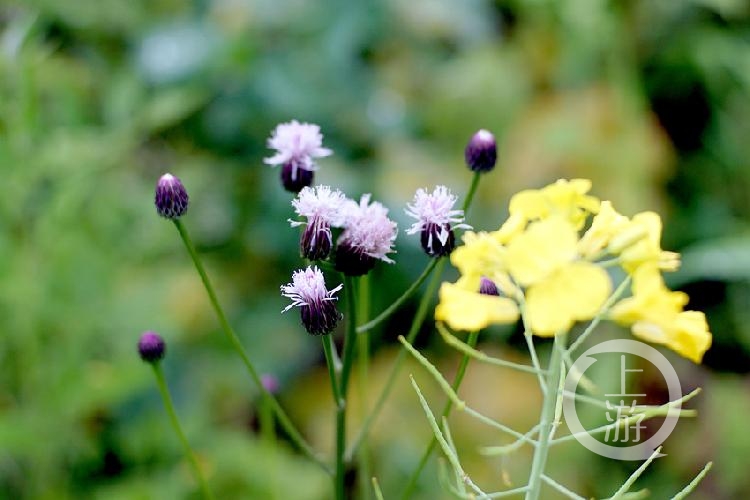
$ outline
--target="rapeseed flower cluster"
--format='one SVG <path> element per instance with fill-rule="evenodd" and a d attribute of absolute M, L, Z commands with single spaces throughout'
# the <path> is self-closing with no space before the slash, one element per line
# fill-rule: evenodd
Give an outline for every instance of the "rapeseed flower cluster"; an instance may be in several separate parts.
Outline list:
<path fill-rule="evenodd" d="M 682 310 L 689 300 L 685 293 L 670 291 L 665 285 L 660 272 L 676 270 L 680 265 L 679 254 L 661 249 L 661 219 L 655 212 L 642 212 L 630 218 L 618 213 L 610 203 L 589 195 L 591 181 L 584 179 L 558 180 L 542 189 L 521 191 L 510 199 L 508 220 L 497 230 L 490 232 L 468 232 L 463 235 L 464 244 L 453 251 L 451 261 L 462 274 L 456 283 L 442 283 L 435 317 L 457 330 L 476 330 L 490 325 L 516 322 L 523 310 L 529 330 L 535 335 L 547 337 L 569 331 L 576 322 L 590 320 L 601 313 L 614 287 L 608 268 L 618 266 L 632 278 L 632 296 L 618 301 L 607 313 L 607 318 L 630 328 L 635 336 L 643 340 L 664 345 L 698 364 L 712 342 L 705 316 L 702 312 Z M 479 292 L 487 289 L 487 279 L 496 286 L 498 296 Z"/>

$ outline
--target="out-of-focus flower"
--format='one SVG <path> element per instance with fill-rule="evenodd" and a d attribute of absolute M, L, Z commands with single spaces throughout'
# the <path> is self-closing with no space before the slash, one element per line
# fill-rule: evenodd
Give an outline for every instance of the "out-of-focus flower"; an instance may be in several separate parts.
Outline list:
<path fill-rule="evenodd" d="M 277 377 L 271 374 L 267 373 L 263 373 L 261 376 L 261 384 L 268 393 L 275 394 L 279 391 L 280 385 L 279 381 Z"/>
<path fill-rule="evenodd" d="M 307 218 L 307 222 L 294 221 L 290 220 L 292 227 L 307 225 L 300 239 L 300 250 L 302 257 L 312 260 L 318 260 L 326 258 L 329 254 L 333 245 L 331 227 L 339 227 L 343 224 L 344 218 L 343 207 L 346 201 L 344 194 L 327 186 L 316 186 L 315 188 L 303 187 L 296 198 L 291 203 L 298 215 Z"/>
<path fill-rule="evenodd" d="M 639 266 L 633 273 L 632 296 L 617 303 L 610 312 L 610 317 L 621 325 L 630 326 L 635 336 L 647 341 L 664 345 L 696 363 L 700 363 L 705 352 L 711 346 L 712 338 L 704 313 L 696 311 L 683 311 L 683 307 L 687 304 L 689 298 L 686 294 L 669 290 L 664 284 L 656 261 Z"/>
<path fill-rule="evenodd" d="M 142 360 L 149 363 L 154 363 L 160 361 L 165 355 L 166 346 L 162 337 L 155 332 L 151 331 L 146 331 L 141 336 L 138 343 L 138 351 Z"/>
<path fill-rule="evenodd" d="M 405 232 L 409 234 L 420 233 L 420 241 L 423 248 L 430 257 L 442 257 L 450 254 L 455 246 L 455 240 L 454 229 L 472 229 L 469 225 L 463 223 L 464 219 L 463 210 L 452 209 L 458 197 L 455 197 L 446 186 L 438 186 L 430 193 L 423 189 L 417 189 L 412 204 L 407 204 L 406 214 L 418 220 Z"/>
<path fill-rule="evenodd" d="M 359 204 L 349 199 L 345 205 L 343 225 L 344 229 L 337 242 L 334 261 L 337 270 L 349 276 L 357 276 L 364 275 L 372 269 L 379 259 L 390 264 L 394 262 L 386 255 L 394 252 L 392 247 L 397 235 L 397 224 L 387 217 L 388 209 L 378 202 L 369 202 L 371 194 L 366 194 L 361 197 Z"/>
<path fill-rule="evenodd" d="M 627 272 L 632 273 L 641 265 L 651 262 L 657 263 L 659 269 L 666 271 L 673 271 L 679 268 L 680 262 L 680 257 L 677 253 L 662 250 L 660 244 L 662 228 L 661 216 L 653 212 L 642 212 L 634 216 L 628 226 L 610 240 L 608 251 L 614 254 L 619 254 L 621 265 Z"/>
<path fill-rule="evenodd" d="M 339 299 L 333 295 L 344 287 L 341 284 L 328 292 L 323 274 L 317 267 L 308 267 L 304 270 L 298 270 L 293 273 L 292 282 L 281 286 L 281 295 L 292 299 L 292 303 L 283 309 L 282 313 L 287 311 L 296 306 L 300 308 L 301 321 L 307 332 L 313 335 L 320 335 L 327 334 L 333 331 L 341 317 L 334 303 Z"/>
<path fill-rule="evenodd" d="M 478 291 L 471 291 L 452 283 L 442 283 L 439 294 L 439 303 L 435 311 L 435 320 L 446 322 L 452 329 L 473 331 L 481 329 L 493 324 L 507 324 L 516 322 L 520 313 L 516 304 L 512 299 L 493 295 L 483 294 Z"/>
<path fill-rule="evenodd" d="M 323 136 L 318 125 L 303 123 L 293 120 L 291 122 L 279 124 L 272 133 L 267 142 L 268 148 L 277 150 L 275 155 L 264 159 L 264 163 L 274 166 L 282 165 L 281 178 L 285 189 L 292 192 L 299 192 L 303 187 L 312 185 L 313 173 L 318 168 L 313 159 L 332 155 L 332 150 L 322 147 Z"/>
<path fill-rule="evenodd" d="M 540 219 L 544 219 L 556 215 L 561 216 L 571 222 L 577 230 L 581 229 L 589 215 L 598 213 L 600 205 L 599 199 L 587 194 L 591 187 L 591 181 L 587 179 L 561 179 L 539 190 L 524 190 L 514 195 L 510 200 L 509 209 L 511 217 L 508 222 L 515 226 L 519 226 L 519 219 L 527 222 Z"/>
<path fill-rule="evenodd" d="M 493 281 L 483 275 L 480 279 L 479 293 L 485 295 L 498 296 L 500 295 L 497 286 Z"/>
<path fill-rule="evenodd" d="M 472 136 L 467 145 L 465 151 L 465 160 L 468 166 L 472 171 L 479 172 L 487 172 L 492 170 L 495 166 L 497 158 L 496 142 L 493 134 L 487 130 L 481 129 Z"/>
<path fill-rule="evenodd" d="M 188 208 L 189 197 L 183 184 L 176 176 L 166 173 L 160 177 L 157 183 L 155 191 L 155 204 L 158 214 L 163 217 L 170 219 L 176 219 L 184 215 Z"/>

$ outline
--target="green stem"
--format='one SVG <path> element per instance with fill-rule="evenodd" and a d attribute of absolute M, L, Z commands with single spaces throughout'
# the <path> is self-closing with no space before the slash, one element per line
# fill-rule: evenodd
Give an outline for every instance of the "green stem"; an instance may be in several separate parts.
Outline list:
<path fill-rule="evenodd" d="M 541 489 L 543 481 L 543 475 L 548 455 L 556 408 L 562 395 L 558 388 L 561 378 L 561 368 L 567 334 L 563 333 L 555 336 L 546 377 L 546 386 L 539 424 L 539 437 L 532 463 L 529 481 L 529 488 L 524 500 L 539 500 Z"/>
<path fill-rule="evenodd" d="M 301 435 L 273 395 L 266 390 L 257 371 L 253 365 L 239 338 L 230 325 L 222 308 L 200 258 L 190 238 L 186 228 L 180 219 L 172 219 L 175 225 L 200 277 L 223 331 L 230 343 L 242 360 L 247 370 L 264 399 L 272 409 L 276 415 L 282 428 L 285 430 L 293 444 L 309 458 L 330 474 L 332 474 L 330 467 L 319 457 Z"/>
<path fill-rule="evenodd" d="M 413 472 L 401 497 L 403 499 L 410 499 L 422 471 L 437 444 L 437 440 L 434 436 L 425 450 L 416 468 Z M 452 387 L 453 391 L 456 392 L 462 382 L 470 359 L 469 355 L 465 353 L 461 359 Z M 472 349 L 476 346 L 479 334 L 477 330 L 470 333 L 466 343 Z M 453 402 L 450 397 L 446 403 L 441 414 L 442 418 L 447 418 L 453 406 Z"/>
<path fill-rule="evenodd" d="M 380 394 L 372 410 L 368 413 L 360 430 L 347 452 L 347 459 L 351 460 L 361 444 L 365 439 L 372 425 L 379 415 L 386 401 L 390 395 L 397 379 L 403 364 L 408 354 L 406 350 L 400 349 L 385 385 Z M 434 273 L 420 302 L 406 338 L 409 343 L 412 343 L 417 335 L 426 316 L 430 302 L 439 283 L 446 260 L 447 259 L 438 259 L 438 264 Z"/>
<path fill-rule="evenodd" d="M 345 418 L 345 401 L 342 397 L 337 380 L 337 375 L 338 367 L 334 353 L 335 348 L 332 337 L 329 333 L 322 338 L 322 342 L 326 359 L 332 390 L 332 394 L 336 407 L 336 457 L 335 476 L 333 477 L 335 494 L 336 500 L 343 500 L 345 496 L 344 482 L 345 468 L 343 457 L 345 450 L 344 428 Z"/>
<path fill-rule="evenodd" d="M 472 182 L 465 198 L 462 209 L 466 219 L 466 213 L 472 202 L 478 186 L 481 176 L 481 172 L 475 172 L 473 177 Z"/>
<path fill-rule="evenodd" d="M 440 259 L 430 259 L 430 261 L 422 273 L 410 287 L 385 310 L 372 320 L 356 328 L 357 333 L 364 333 L 378 325 L 393 314 L 398 308 L 402 306 L 404 302 L 410 298 L 419 288 L 436 266 Z"/>
<path fill-rule="evenodd" d="M 347 400 L 348 387 L 353 361 L 354 349 L 356 341 L 356 303 L 353 277 L 344 276 L 344 289 L 347 303 L 346 322 L 346 331 L 344 345 L 344 350 L 342 360 L 342 369 L 340 385 L 340 390 L 343 400 Z"/>
<path fill-rule="evenodd" d="M 156 379 L 158 388 L 162 398 L 171 423 L 183 447 L 186 456 L 191 465 L 202 492 L 204 498 L 211 500 L 214 498 L 209 489 L 198 462 L 183 431 L 174 408 L 172 400 L 168 389 L 160 362 L 151 363 Z"/>
<path fill-rule="evenodd" d="M 368 411 L 370 346 L 370 335 L 358 334 L 357 338 L 358 344 L 358 390 L 361 407 L 361 415 L 367 415 Z M 370 486 L 371 468 L 370 452 L 366 439 L 358 452 L 358 468 L 360 491 L 360 499 L 367 500 L 371 498 L 372 490 Z M 358 300 L 358 310 L 357 317 L 359 322 L 366 321 L 369 316 L 370 296 L 369 275 L 364 275 L 359 279 Z"/>

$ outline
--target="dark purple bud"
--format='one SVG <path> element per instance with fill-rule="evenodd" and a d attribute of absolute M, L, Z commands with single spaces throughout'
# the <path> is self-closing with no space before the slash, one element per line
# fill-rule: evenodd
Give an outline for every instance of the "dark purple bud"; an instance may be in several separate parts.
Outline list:
<path fill-rule="evenodd" d="M 495 283 L 491 280 L 486 277 L 482 276 L 480 280 L 480 284 L 479 291 L 480 294 L 488 295 L 499 296 L 499 292 Z"/>
<path fill-rule="evenodd" d="M 421 231 L 420 239 L 422 247 L 429 256 L 434 257 L 441 257 L 449 255 L 455 247 L 455 236 L 450 224 L 447 223 L 440 225 L 433 223 L 427 223 Z"/>
<path fill-rule="evenodd" d="M 472 171 L 479 172 L 487 172 L 493 169 L 497 160 L 496 143 L 493 134 L 486 130 L 482 129 L 473 135 L 468 144 L 465 150 L 465 159 L 467 164 Z"/>
<path fill-rule="evenodd" d="M 321 300 L 314 303 L 300 307 L 300 315 L 302 323 L 309 334 L 314 335 L 324 335 L 333 331 L 342 316 L 337 309 L 335 300 Z"/>
<path fill-rule="evenodd" d="M 348 276 L 361 276 L 366 274 L 374 268 L 378 259 L 366 254 L 359 248 L 349 245 L 346 241 L 342 242 L 340 238 L 334 254 L 334 266 L 336 270 L 343 273 Z"/>
<path fill-rule="evenodd" d="M 295 193 L 297 193 L 301 191 L 303 187 L 311 186 L 313 181 L 314 172 L 294 165 L 294 162 L 286 162 L 281 169 L 281 180 L 283 185 L 286 190 Z"/>
<path fill-rule="evenodd" d="M 157 362 L 164 357 L 166 348 L 164 340 L 156 333 L 152 331 L 146 331 L 141 336 L 138 343 L 138 351 L 142 360 L 151 363 Z"/>
<path fill-rule="evenodd" d="M 158 180 L 155 193 L 155 204 L 159 215 L 169 219 L 176 219 L 185 214 L 188 208 L 188 195 L 181 181 L 176 177 L 168 173 L 166 173 Z"/>
<path fill-rule="evenodd" d="M 300 245 L 300 252 L 302 257 L 313 261 L 325 259 L 330 253 L 332 246 L 332 234 L 329 224 L 324 220 L 318 217 L 314 217 L 307 225 L 301 236 Z"/>

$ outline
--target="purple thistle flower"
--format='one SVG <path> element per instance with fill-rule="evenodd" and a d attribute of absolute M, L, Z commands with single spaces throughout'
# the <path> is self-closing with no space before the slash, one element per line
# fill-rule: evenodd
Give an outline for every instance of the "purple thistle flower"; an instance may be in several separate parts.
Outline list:
<path fill-rule="evenodd" d="M 397 234 L 397 224 L 387 217 L 388 209 L 378 202 L 369 203 L 371 194 L 364 194 L 358 204 L 352 200 L 347 200 L 346 206 L 344 210 L 344 230 L 338 240 L 335 255 L 335 269 L 349 276 L 357 276 L 364 275 L 372 269 L 379 259 L 390 264 L 394 262 L 386 255 L 394 252 L 392 246 Z"/>
<path fill-rule="evenodd" d="M 264 389 L 271 394 L 275 394 L 279 391 L 280 385 L 278 378 L 271 374 L 265 373 L 261 375 L 261 383 Z"/>
<path fill-rule="evenodd" d="M 188 204 L 189 198 L 184 186 L 179 179 L 171 174 L 167 173 L 160 177 L 157 183 L 155 193 L 155 203 L 158 215 L 170 219 L 176 219 L 185 214 L 188 208 Z"/>
<path fill-rule="evenodd" d="M 344 218 L 342 209 L 346 201 L 345 195 L 338 190 L 333 191 L 327 186 L 316 186 L 315 188 L 303 187 L 296 198 L 292 201 L 292 205 L 298 215 L 307 218 L 307 222 L 289 221 L 293 227 L 306 224 L 306 227 L 301 237 L 300 244 L 300 250 L 302 257 L 312 260 L 326 259 L 333 245 L 331 227 L 339 227 L 343 224 Z"/>
<path fill-rule="evenodd" d="M 283 309 L 282 313 L 287 311 L 294 307 L 300 307 L 301 321 L 308 333 L 315 335 L 323 335 L 332 332 L 342 316 L 336 308 L 335 302 L 339 299 L 333 295 L 344 287 L 341 284 L 328 292 L 322 272 L 316 267 L 308 267 L 304 270 L 298 270 L 293 273 L 291 283 L 281 286 L 281 295 L 292 299 L 292 303 Z"/>
<path fill-rule="evenodd" d="M 455 236 L 453 230 L 457 228 L 464 229 L 472 229 L 469 225 L 463 223 L 464 219 L 463 210 L 452 209 L 458 198 L 444 186 L 438 186 L 430 193 L 423 189 L 417 189 L 412 204 L 407 204 L 406 214 L 418 220 L 407 230 L 407 234 L 421 233 L 420 239 L 422 247 L 430 257 L 439 257 L 449 255 L 455 247 Z"/>
<path fill-rule="evenodd" d="M 285 189 L 292 192 L 299 192 L 303 187 L 312 185 L 313 173 L 318 168 L 313 159 L 332 155 L 332 150 L 322 147 L 322 136 L 319 125 L 303 123 L 293 120 L 291 122 L 279 124 L 272 133 L 267 142 L 268 148 L 276 150 L 276 154 L 263 160 L 266 164 L 273 166 L 282 165 L 281 178 Z"/>
<path fill-rule="evenodd" d="M 472 136 L 465 150 L 465 159 L 467 164 L 472 171 L 479 172 L 486 172 L 491 171 L 494 167 L 497 159 L 496 142 L 493 134 L 486 130 L 481 129 Z"/>
<path fill-rule="evenodd" d="M 156 333 L 152 331 L 146 331 L 141 336 L 138 343 L 138 351 L 142 360 L 146 362 L 153 363 L 159 361 L 164 357 L 166 348 L 164 340 Z"/>
<path fill-rule="evenodd" d="M 496 285 L 493 281 L 483 275 L 480 279 L 479 293 L 485 295 L 500 296 L 498 289 Z"/>

